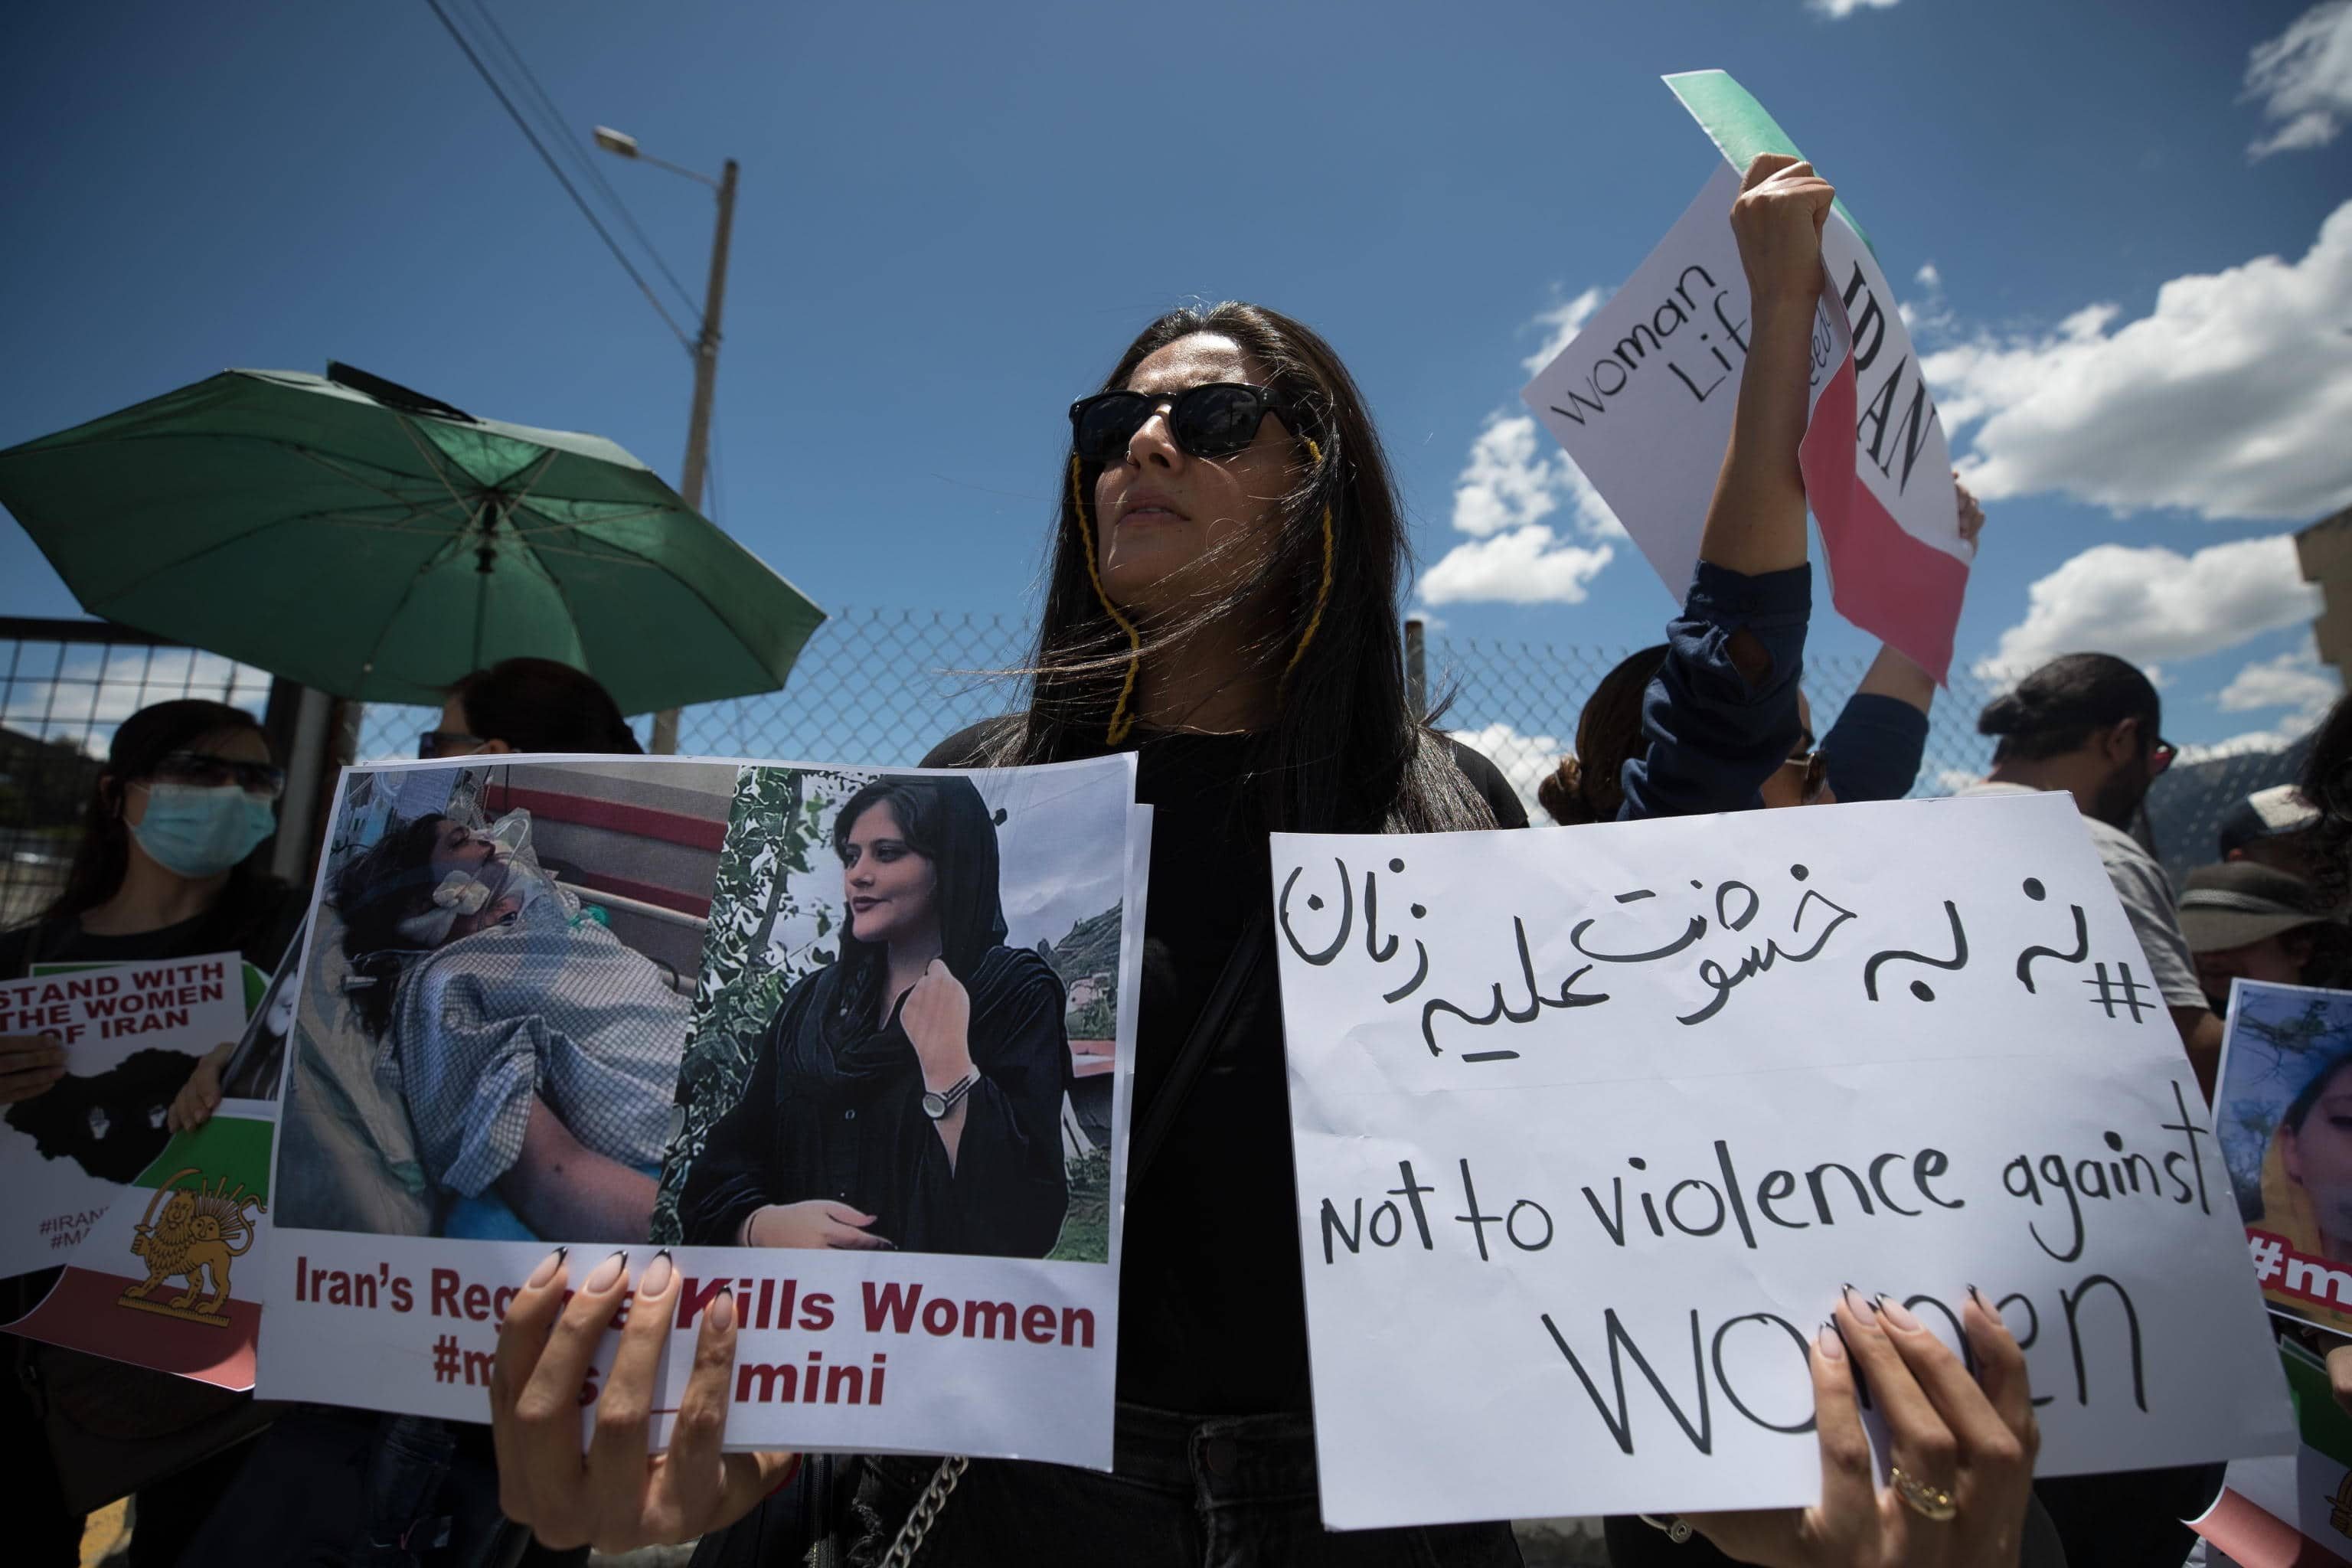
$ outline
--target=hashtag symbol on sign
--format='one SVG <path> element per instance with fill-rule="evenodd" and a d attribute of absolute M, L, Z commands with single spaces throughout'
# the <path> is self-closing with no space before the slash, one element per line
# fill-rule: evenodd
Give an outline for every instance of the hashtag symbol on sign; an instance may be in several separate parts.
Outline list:
<path fill-rule="evenodd" d="M 2102 963 L 2095 965 L 2095 979 L 2083 982 L 2086 986 L 2095 986 L 2097 993 L 2092 1000 L 2094 1005 L 2104 1006 L 2107 1017 L 2116 1017 L 2117 1005 L 2127 1007 L 2134 1024 L 2140 1022 L 2143 1010 L 2153 1011 L 2153 1004 L 2145 999 L 2142 988 L 2134 978 L 2127 963 L 2117 963 L 2116 968 L 2120 976 L 2120 987 L 2109 978 L 2107 964 Z"/>
<path fill-rule="evenodd" d="M 2276 1239 L 2249 1236 L 2250 1248 L 2259 1281 L 2267 1282 L 2276 1279 L 2282 1270 L 2284 1249 L 2284 1244 Z"/>
<path fill-rule="evenodd" d="M 452 1332 L 445 1332 L 436 1340 L 434 1349 L 434 1369 L 436 1381 L 446 1384 L 456 1381 L 461 1369 L 463 1362 L 457 1336 Z"/>

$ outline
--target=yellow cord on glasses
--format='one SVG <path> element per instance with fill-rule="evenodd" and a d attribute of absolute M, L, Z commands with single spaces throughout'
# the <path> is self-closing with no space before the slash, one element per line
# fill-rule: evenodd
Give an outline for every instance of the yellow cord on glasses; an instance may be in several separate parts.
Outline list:
<path fill-rule="evenodd" d="M 1128 639 L 1129 650 L 1119 692 L 1107 731 L 1107 744 L 1121 744 L 1131 731 L 1134 720 L 1129 709 L 1139 667 L 1140 637 L 1135 626 L 1108 597 L 1102 582 L 1096 541 L 1087 510 L 1083 480 L 1083 459 L 1073 454 L 1070 469 L 1073 508 L 1080 531 L 1090 583 L 1102 607 Z M 1327 503 L 1321 517 L 1322 571 L 1317 599 L 1308 622 L 1277 685 L 1286 685 L 1317 632 L 1334 582 L 1336 548 L 1335 527 L 1332 509 Z M 1301 437 L 1312 461 L 1318 466 L 1322 459 L 1319 446 L 1309 437 Z"/>
<path fill-rule="evenodd" d="M 1284 671 L 1278 686 L 1285 685 L 1297 666 L 1318 629 L 1333 584 L 1335 565 L 1335 531 L 1331 508 L 1327 504 L 1321 517 L 1322 571 L 1317 599 L 1307 625 Z M 1312 461 L 1319 467 L 1322 459 L 1319 447 L 1311 438 L 1301 436 L 1301 439 L 1308 450 Z"/>
<path fill-rule="evenodd" d="M 1079 528 L 1090 582 L 1103 608 L 1128 638 L 1129 648 L 1125 673 L 1107 732 L 1107 744 L 1119 745 L 1131 731 L 1133 721 L 1129 710 L 1138 673 L 1141 638 L 1133 625 L 1108 598 L 1101 579 L 1096 542 L 1087 516 L 1083 481 L 1083 460 L 1074 453 L 1070 468 L 1073 506 Z"/>

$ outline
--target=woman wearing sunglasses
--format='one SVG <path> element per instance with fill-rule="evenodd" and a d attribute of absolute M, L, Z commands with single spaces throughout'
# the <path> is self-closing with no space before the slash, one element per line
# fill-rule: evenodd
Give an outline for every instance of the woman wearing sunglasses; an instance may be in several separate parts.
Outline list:
<path fill-rule="evenodd" d="M 253 852 L 271 835 L 285 779 L 255 718 L 239 709 L 192 699 L 155 704 L 129 717 L 117 729 L 85 808 L 83 830 L 62 891 L 35 922 L 0 935 L 0 978 L 23 978 L 38 963 L 112 963 L 236 952 L 266 972 L 275 969 L 308 903 L 304 892 L 269 877 L 253 863 Z M 17 1342 L 10 1373 L 26 1368 L 47 1393 L 49 1424 L 81 1424 L 127 1439 L 116 1450 L 141 1472 L 213 1452 L 249 1434 L 259 1423 L 247 1396 L 52 1347 Z M 74 1562 L 83 1522 L 62 1501 L 42 1420 L 17 1375 L 0 1394 L 0 1426 L 13 1451 L 37 1457 L 12 1510 L 12 1544 L 29 1563 Z M 139 1489 L 139 1526 L 162 1548 L 190 1536 L 250 1446 L 239 1444 L 224 1458 L 207 1459 Z M 0 1103 L 20 1103 L 47 1093 L 69 1071 L 67 1053 L 54 1037 L 0 1037 Z M 215 1105 L 231 1041 L 203 1060 L 191 1079 L 153 1085 L 153 1114 L 181 1125 L 194 1107 Z M 0 1308 L 12 1319 L 48 1292 L 53 1270 L 9 1280 Z"/>
<path fill-rule="evenodd" d="M 1376 435 L 1351 379 L 1329 347 L 1296 321 L 1253 305 L 1228 304 L 1161 317 L 1127 348 L 1098 393 L 1075 404 L 1027 710 L 951 737 L 925 759 L 929 765 L 1012 765 L 1134 751 L 1139 799 L 1155 806 L 1124 1239 L 1114 1476 L 1011 1461 L 864 1460 L 849 1560 L 919 1544 L 919 1564 L 1511 1564 L 1518 1556 L 1507 1523 L 1325 1533 L 1317 1509 L 1305 1320 L 1269 901 L 1269 830 L 1423 832 L 1524 826 L 1525 811 L 1491 763 L 1435 731 L 1406 698 L 1397 617 L 1407 541 Z M 505 1320 L 491 1400 L 505 1508 L 552 1543 L 592 1542 L 606 1549 L 715 1531 L 793 1474 L 793 1456 L 720 1452 L 735 1318 L 727 1296 L 704 1315 L 699 1356 L 667 1456 L 646 1463 L 642 1414 L 680 1276 L 665 1257 L 647 1267 L 584 1454 L 574 1394 L 591 1346 L 632 1281 L 617 1256 L 574 1274 L 551 1256 L 526 1283 Z M 1758 331 L 1769 391 L 1748 392 L 1715 508 L 1802 532 L 1803 498 L 1795 475 L 1811 312 L 1811 292 L 1777 333 Z M 1802 168 L 1760 194 L 1748 216 L 1774 234 L 1766 270 L 1819 288 L 1818 223 L 1828 192 Z M 1738 574 L 1790 564 L 1734 542 L 1740 526 L 1709 527 Z"/>

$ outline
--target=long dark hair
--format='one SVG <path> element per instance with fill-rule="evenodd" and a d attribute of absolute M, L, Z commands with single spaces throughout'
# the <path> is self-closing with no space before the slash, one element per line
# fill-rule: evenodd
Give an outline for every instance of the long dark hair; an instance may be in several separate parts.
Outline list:
<path fill-rule="evenodd" d="M 908 847 L 931 863 L 936 879 L 934 896 L 945 963 L 958 980 L 970 986 L 985 952 L 1005 942 L 1008 928 L 1002 908 L 1000 852 L 995 823 L 973 783 L 963 777 L 912 775 L 877 777 L 852 795 L 835 816 L 832 836 L 835 854 L 846 864 L 849 837 L 858 818 L 876 805 L 888 805 Z M 887 948 L 857 940 L 846 921 L 841 930 L 835 1005 L 824 1022 L 832 1038 L 869 1026 L 885 977 Z"/>
<path fill-rule="evenodd" d="M 62 890 L 39 918 L 48 923 L 74 919 L 113 898 L 121 888 L 129 862 L 130 834 L 122 816 L 123 791 L 149 778 L 163 758 L 207 737 L 231 731 L 263 731 L 255 716 L 242 710 L 205 700 L 187 699 L 157 703 L 133 713 L 118 726 L 110 745 L 108 759 L 94 781 L 85 805 L 81 835 Z M 282 884 L 257 868 L 258 849 L 232 870 L 215 909 L 226 915 L 231 931 L 239 935 L 267 913 Z"/>
<path fill-rule="evenodd" d="M 518 752 L 639 754 L 643 750 L 609 692 L 590 675 L 557 660 L 516 657 L 462 678 L 446 693 L 461 704 L 471 734 L 483 741 L 500 741 Z"/>
<path fill-rule="evenodd" d="M 2139 742 L 2144 754 L 2158 742 L 2161 708 L 2156 689 L 2142 671 L 2121 658 L 2103 653 L 2076 653 L 2053 658 L 1982 709 L 1978 724 L 1979 734 L 1998 738 L 1993 763 L 2041 761 L 2074 751 L 2084 744 L 2094 731 L 2133 719 L 2140 721 Z"/>
<path fill-rule="evenodd" d="M 2303 797 L 2321 810 L 2321 821 L 2310 832 L 2310 858 L 2323 895 L 2330 905 L 2342 905 L 2352 891 L 2352 695 L 2338 699 L 2314 735 L 2299 784 Z"/>
<path fill-rule="evenodd" d="M 1411 563 L 1407 536 L 1381 444 L 1355 383 L 1331 347 L 1305 325 L 1258 305 L 1227 302 L 1171 311 L 1153 321 L 1129 345 L 1100 385 L 1121 389 L 1142 359 L 1185 336 L 1209 331 L 1231 338 L 1259 365 L 1307 428 L 1291 432 L 1320 450 L 1279 509 L 1275 552 L 1266 570 L 1171 625 L 1145 627 L 1139 660 L 1168 658 L 1211 625 L 1231 620 L 1270 580 L 1282 587 L 1284 612 L 1276 635 L 1247 651 L 1281 683 L 1276 722 L 1255 738 L 1250 760 L 1265 827 L 1277 830 L 1426 830 L 1494 826 L 1491 812 L 1453 763 L 1437 733 L 1407 703 L 1397 602 Z M 980 760 L 993 766 L 1054 761 L 1101 752 L 1130 671 L 1129 637 L 1097 592 L 1087 542 L 1095 468 L 1066 458 L 1027 712 L 984 742 Z"/>
<path fill-rule="evenodd" d="M 1538 803 L 1561 825 L 1614 821 L 1623 800 L 1622 764 L 1641 747 L 1643 736 L 1642 704 L 1648 686 L 1663 667 L 1670 648 L 1662 643 L 1638 651 L 1622 659 L 1604 676 L 1582 707 L 1576 731 L 1574 754 L 1566 757 L 1538 785 Z"/>
<path fill-rule="evenodd" d="M 406 821 L 392 820 L 377 841 L 348 863 L 336 880 L 334 901 L 342 924 L 342 943 L 352 976 L 372 983 L 352 988 L 349 998 L 368 1035 L 380 1038 L 391 1022 L 402 964 L 417 954 L 417 944 L 399 931 L 399 923 L 428 908 L 436 884 L 429 867 L 446 815 L 431 813 Z"/>

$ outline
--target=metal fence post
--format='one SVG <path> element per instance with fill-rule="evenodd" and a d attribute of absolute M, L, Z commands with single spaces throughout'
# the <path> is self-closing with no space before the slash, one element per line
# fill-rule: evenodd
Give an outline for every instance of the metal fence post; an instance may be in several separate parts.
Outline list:
<path fill-rule="evenodd" d="M 284 742 L 287 784 L 279 804 L 278 829 L 271 857 L 272 874 L 293 882 L 307 881 L 322 792 L 321 781 L 331 774 L 329 754 L 333 699 L 321 690 L 279 679 L 273 685 L 291 691 L 272 691 L 272 706 L 276 708 L 285 696 L 293 698 L 290 732 Z"/>
<path fill-rule="evenodd" d="M 1425 625 L 1419 617 L 1406 619 L 1403 629 L 1405 669 L 1409 714 L 1417 721 L 1426 716 L 1428 704 L 1425 652 Z"/>

